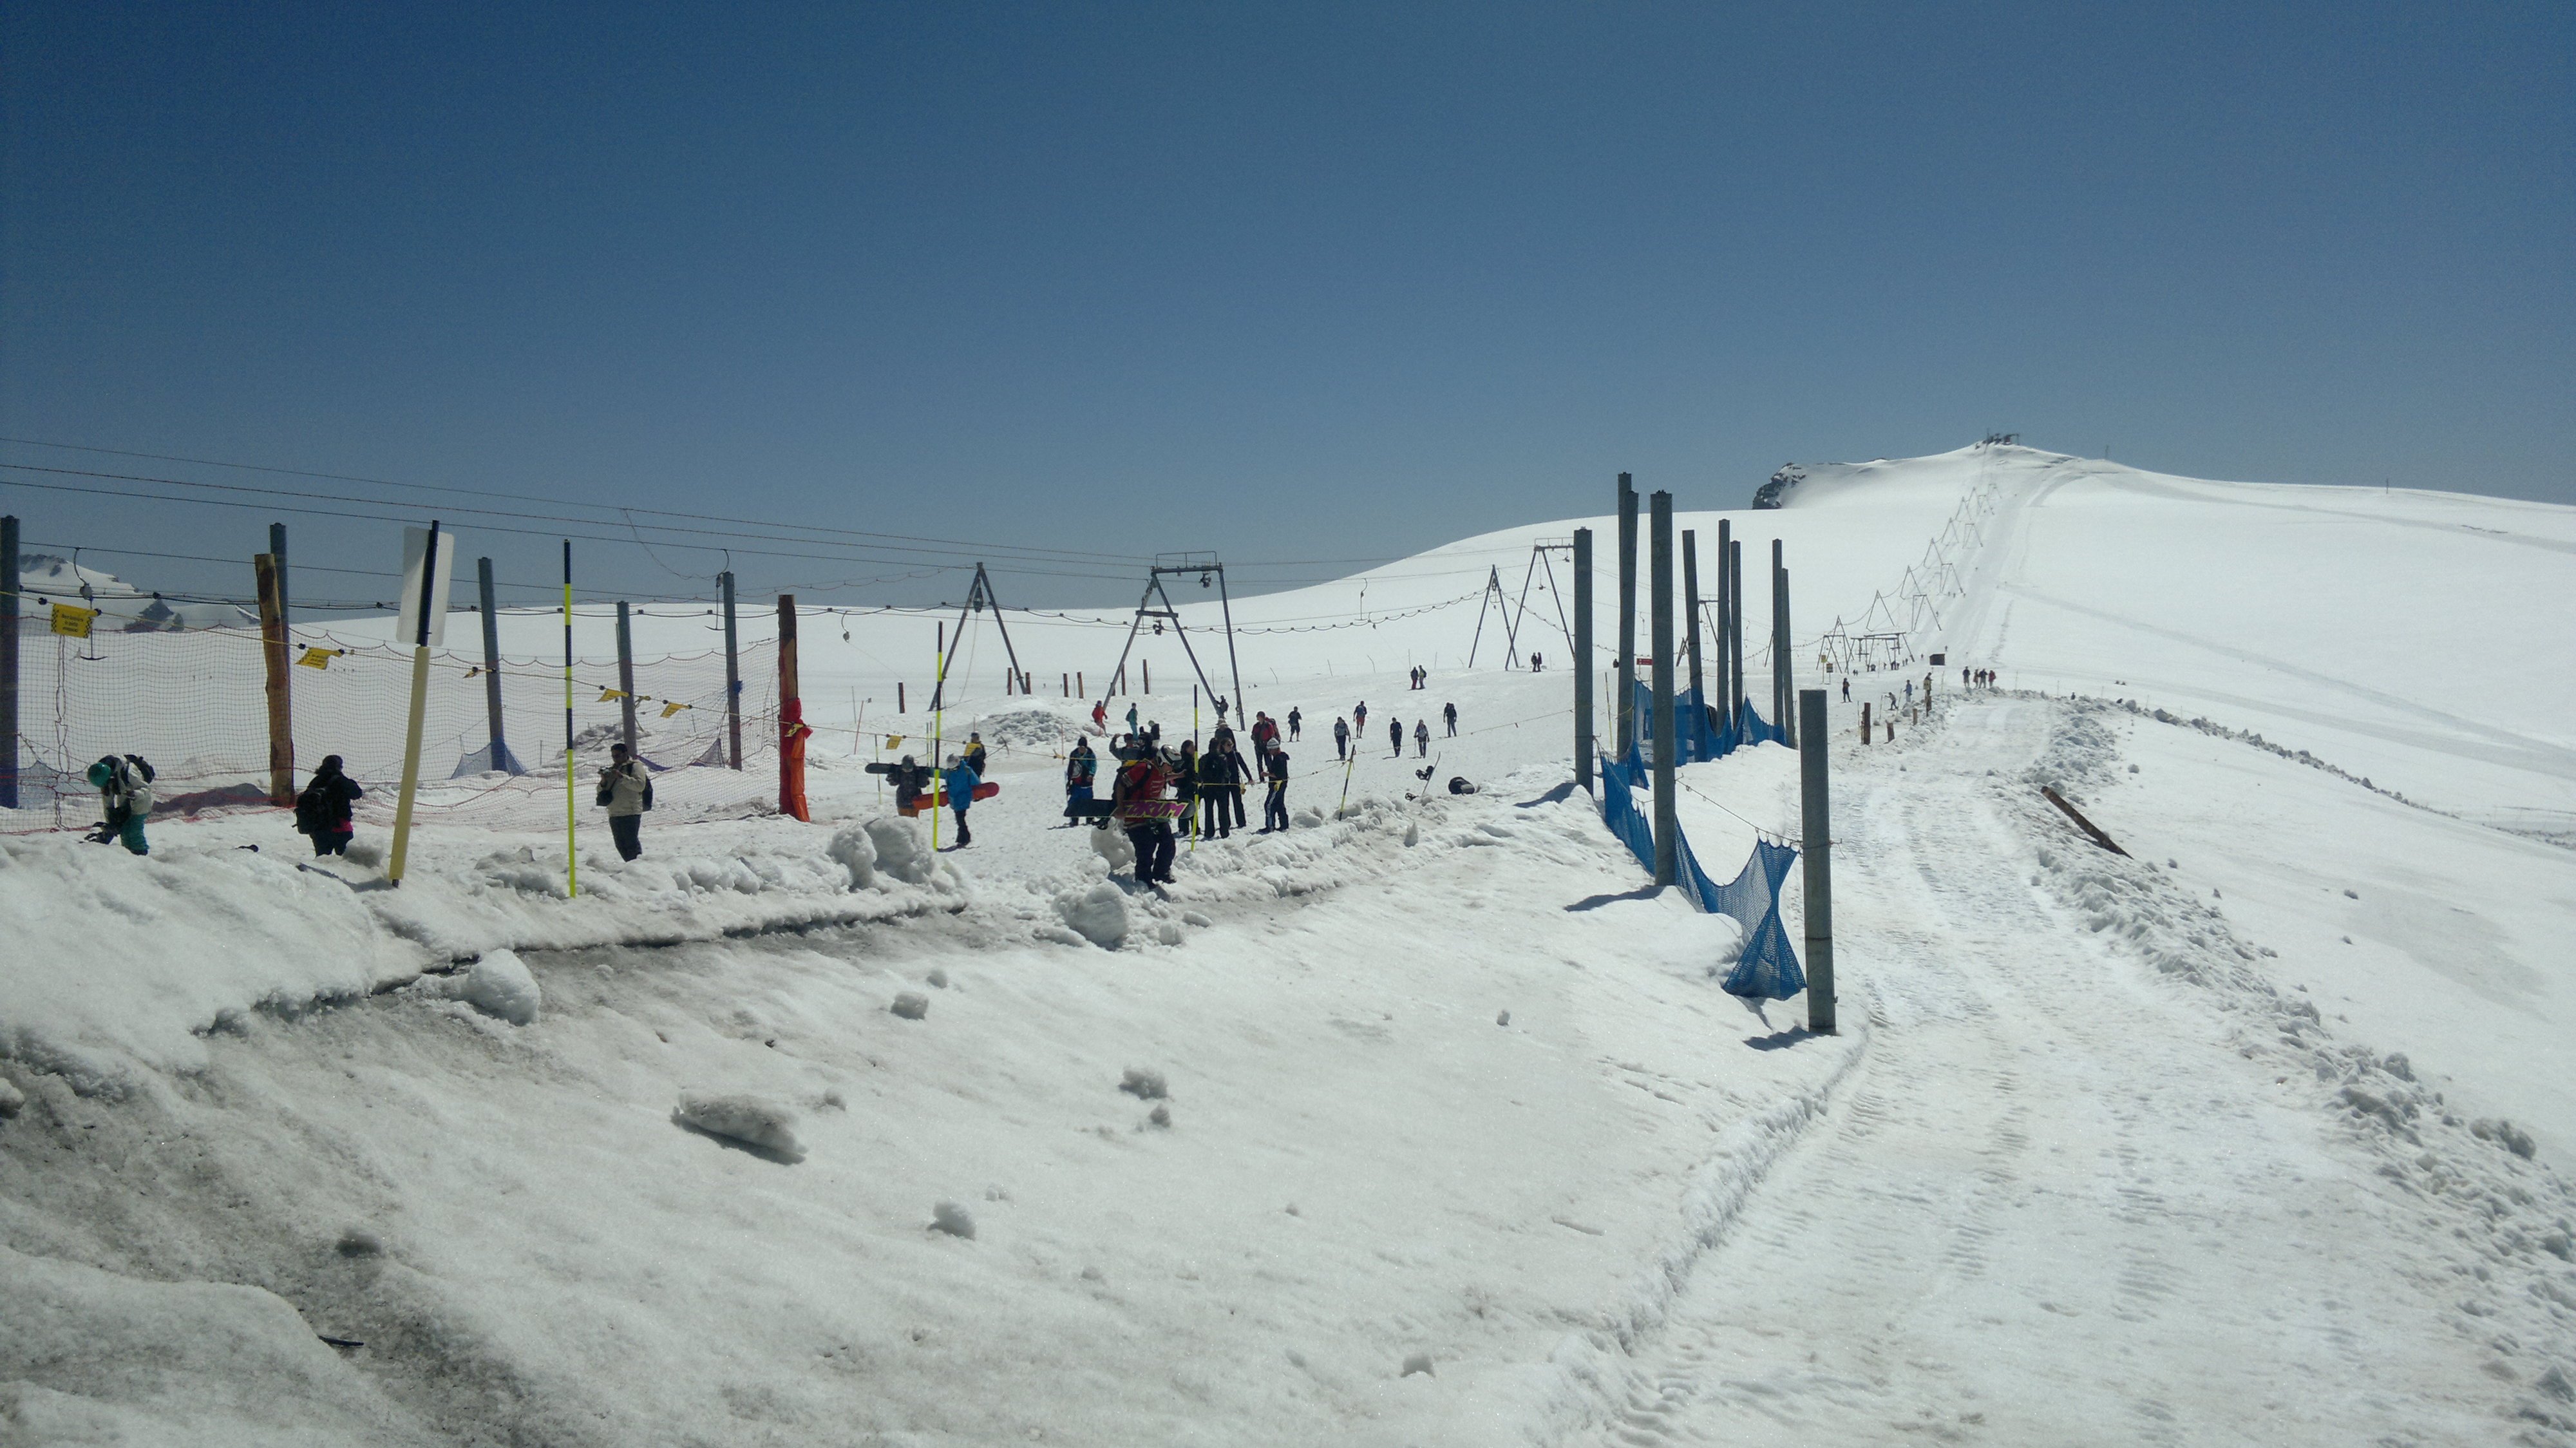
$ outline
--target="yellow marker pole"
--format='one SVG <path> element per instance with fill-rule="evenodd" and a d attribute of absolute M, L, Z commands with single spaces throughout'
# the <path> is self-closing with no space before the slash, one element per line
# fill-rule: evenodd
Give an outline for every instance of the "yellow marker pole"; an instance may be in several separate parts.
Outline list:
<path fill-rule="evenodd" d="M 576 836 L 578 787 L 574 746 L 574 702 L 571 553 L 570 540 L 563 541 L 563 579 L 564 675 L 566 729 L 565 759 L 567 816 L 567 896 L 577 896 L 577 859 Z"/>

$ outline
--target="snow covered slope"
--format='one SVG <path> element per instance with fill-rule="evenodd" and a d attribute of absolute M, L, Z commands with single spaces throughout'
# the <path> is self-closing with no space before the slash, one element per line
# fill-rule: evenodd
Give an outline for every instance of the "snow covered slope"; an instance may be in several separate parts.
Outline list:
<path fill-rule="evenodd" d="M 1734 929 L 1655 892 L 1567 777 L 1571 689 L 1552 595 L 1514 622 L 1548 671 L 1500 670 L 1475 602 L 1493 570 L 1517 600 L 1533 543 L 1591 525 L 1602 540 L 1599 639 L 1612 642 L 1610 517 L 1496 531 L 1342 581 L 1234 604 L 1248 705 L 1300 714 L 1288 833 L 1199 843 L 1167 891 L 1114 879 L 1089 830 L 1055 828 L 1061 743 L 1088 715 L 1055 681 L 1079 668 L 1097 694 L 1128 627 L 1123 611 L 1011 617 L 1037 699 L 1003 693 L 992 621 L 971 623 L 941 728 L 987 730 L 999 784 L 969 850 L 933 856 L 858 765 L 894 731 L 920 752 L 936 613 L 807 612 L 801 642 L 816 824 L 745 809 L 759 779 L 668 774 L 638 862 L 617 861 L 585 800 L 580 896 L 569 898 L 556 792 L 528 820 L 423 826 L 400 890 L 382 881 L 383 800 L 366 801 L 353 856 L 307 866 L 275 813 L 156 822 L 149 859 L 46 834 L 0 840 L 0 1304 L 0 1438 L 159 1442 L 1650 1444 L 1671 1441 L 2576 1442 L 2576 1055 L 2576 852 L 2551 839 L 2569 813 L 2561 678 L 2501 663 L 2506 615 L 2566 592 L 2568 509 L 2160 478 L 2019 448 L 1807 470 L 1776 511 L 1682 514 L 1704 544 L 1729 520 L 1757 570 L 1784 543 L 1803 670 L 1826 626 L 1922 607 L 1912 646 L 2004 671 L 2005 693 L 1963 698 L 1945 669 L 1929 715 L 1886 704 L 1927 670 L 1860 674 L 1831 713 L 1843 1037 L 1806 1037 L 1803 1008 L 1722 995 Z M 1684 826 L 1713 871 L 1797 821 L 1793 761 L 1768 747 L 1685 770 Z M 561 737 L 554 615 L 504 620 L 523 753 Z M 1143 636 L 1139 713 L 1187 733 L 1190 673 L 1177 637 Z M 664 605 L 637 620 L 638 654 L 704 654 L 710 615 Z M 2099 851 L 2036 794 L 2055 783 L 2130 852 Z M 1217 672 L 1216 601 L 1183 578 L 1183 617 Z M 1370 724 L 1343 765 L 1329 726 L 1365 698 Z M 1856 711 L 1873 696 L 1898 737 L 1862 745 Z M 608 654 L 608 619 L 584 615 L 581 652 Z"/>

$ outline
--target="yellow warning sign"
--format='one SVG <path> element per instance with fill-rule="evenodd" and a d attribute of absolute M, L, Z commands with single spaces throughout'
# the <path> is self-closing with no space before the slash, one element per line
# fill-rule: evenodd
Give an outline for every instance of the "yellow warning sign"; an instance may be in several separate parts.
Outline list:
<path fill-rule="evenodd" d="M 51 630 L 54 634 L 83 639 L 90 638 L 92 625 L 98 614 L 97 610 L 56 602 L 51 604 Z"/>

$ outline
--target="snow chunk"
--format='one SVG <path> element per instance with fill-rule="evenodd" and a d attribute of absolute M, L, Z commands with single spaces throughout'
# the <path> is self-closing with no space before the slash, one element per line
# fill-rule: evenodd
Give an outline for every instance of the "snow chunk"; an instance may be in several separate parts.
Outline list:
<path fill-rule="evenodd" d="M 1132 871 L 1137 860 L 1134 847 L 1122 828 L 1095 828 L 1090 831 L 1092 849 L 1106 862 L 1110 872 Z"/>
<path fill-rule="evenodd" d="M 22 1111 L 26 1103 L 26 1096 L 10 1080 L 0 1076 L 0 1118 L 14 1117 Z"/>
<path fill-rule="evenodd" d="M 454 994 L 489 1015 L 522 1027 L 534 1023 L 543 995 L 531 972 L 513 951 L 497 949 L 484 955 L 472 965 Z"/>
<path fill-rule="evenodd" d="M 1407 1356 L 1404 1361 L 1401 1376 L 1410 1376 L 1418 1373 L 1426 1376 L 1434 1375 L 1432 1360 L 1428 1354 L 1416 1352 Z"/>
<path fill-rule="evenodd" d="M 928 997 L 915 992 L 903 992 L 896 995 L 889 1008 L 898 1017 L 911 1020 L 925 1020 L 929 1005 Z"/>
<path fill-rule="evenodd" d="M 976 1227 L 972 1214 L 963 1206 L 953 1201 L 942 1200 L 935 1204 L 931 1230 L 972 1241 L 976 1235 Z"/>
<path fill-rule="evenodd" d="M 876 878 L 876 851 L 874 843 L 864 828 L 850 825 L 836 832 L 827 848 L 828 856 L 842 864 L 849 874 L 851 890 L 871 888 Z"/>
<path fill-rule="evenodd" d="M 922 884 L 930 879 L 936 863 L 925 832 L 918 822 L 897 816 L 882 816 L 866 822 L 863 828 L 874 847 L 874 863 L 877 870 L 905 883 Z"/>
<path fill-rule="evenodd" d="M 1054 898 L 1053 907 L 1066 926 L 1092 943 L 1103 948 L 1116 949 L 1125 939 L 1131 926 L 1125 894 L 1116 886 L 1105 881 L 1086 888 L 1065 891 Z"/>
<path fill-rule="evenodd" d="M 1160 1071 L 1147 1068 L 1127 1068 L 1123 1073 L 1123 1079 L 1118 1089 L 1146 1100 L 1164 1099 L 1167 1095 L 1167 1081 Z"/>
<path fill-rule="evenodd" d="M 684 1092 L 670 1118 L 677 1125 L 743 1144 L 789 1163 L 802 1161 L 807 1154 L 792 1130 L 798 1118 L 785 1104 L 748 1094 L 714 1095 Z"/>

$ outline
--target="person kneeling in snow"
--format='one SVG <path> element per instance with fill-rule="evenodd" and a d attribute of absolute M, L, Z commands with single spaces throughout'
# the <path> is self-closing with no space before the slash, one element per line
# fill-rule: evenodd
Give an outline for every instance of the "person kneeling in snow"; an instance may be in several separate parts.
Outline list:
<path fill-rule="evenodd" d="M 622 859 L 631 862 L 641 856 L 640 815 L 652 807 L 652 785 L 642 761 L 631 758 L 627 746 L 622 742 L 611 744 L 611 764 L 602 773 L 595 801 L 606 808 L 616 848 Z"/>
<path fill-rule="evenodd" d="M 153 804 L 152 767 L 138 756 L 129 754 L 121 758 L 109 754 L 87 768 L 86 779 L 101 792 L 104 818 L 96 833 L 88 837 L 92 843 L 115 841 L 137 856 L 149 854 L 144 825 Z"/>
<path fill-rule="evenodd" d="M 315 856 L 345 854 L 354 834 L 353 803 L 364 794 L 362 787 L 344 773 L 343 759 L 336 754 L 325 756 L 306 789 L 298 796 L 295 807 L 295 828 L 311 839 Z"/>
<path fill-rule="evenodd" d="M 965 756 L 951 754 L 942 776 L 942 786 L 948 803 L 955 813 L 957 824 L 956 849 L 971 845 L 971 834 L 968 824 L 968 812 L 976 790 L 982 783 L 981 776 Z"/>

